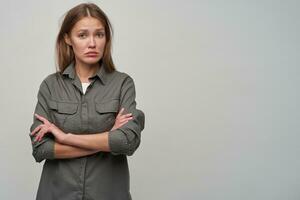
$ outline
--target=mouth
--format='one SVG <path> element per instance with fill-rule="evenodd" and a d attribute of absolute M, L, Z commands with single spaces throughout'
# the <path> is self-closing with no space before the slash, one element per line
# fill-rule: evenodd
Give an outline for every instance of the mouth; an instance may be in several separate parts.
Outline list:
<path fill-rule="evenodd" d="M 86 56 L 91 57 L 95 57 L 99 54 L 96 52 L 89 52 L 85 54 Z"/>

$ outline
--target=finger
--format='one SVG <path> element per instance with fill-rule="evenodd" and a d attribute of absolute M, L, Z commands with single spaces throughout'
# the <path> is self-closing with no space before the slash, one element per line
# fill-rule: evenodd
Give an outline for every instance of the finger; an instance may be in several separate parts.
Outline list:
<path fill-rule="evenodd" d="M 120 119 L 132 119 L 134 117 L 132 116 L 125 116 Z"/>
<path fill-rule="evenodd" d="M 125 121 L 121 123 L 120 122 L 119 127 L 121 127 L 129 121 Z"/>
<path fill-rule="evenodd" d="M 35 137 L 34 142 L 37 142 L 39 138 L 39 134 L 38 133 Z"/>
<path fill-rule="evenodd" d="M 40 115 L 39 114 L 39 118 L 37 118 L 45 124 L 49 123 L 49 121 L 44 117 Z"/>
<path fill-rule="evenodd" d="M 35 140 L 36 141 L 40 140 L 41 136 L 42 138 L 43 136 L 45 133 L 45 132 L 42 128 L 38 133 Z"/>
<path fill-rule="evenodd" d="M 39 131 L 36 135 L 34 141 L 34 142 L 38 141 L 39 137 L 40 137 L 41 131 Z"/>
<path fill-rule="evenodd" d="M 132 116 L 132 113 L 129 113 L 127 114 L 122 115 L 126 117 Z"/>
<path fill-rule="evenodd" d="M 38 142 L 39 141 L 41 141 L 45 134 L 44 132 L 39 138 Z"/>
<path fill-rule="evenodd" d="M 45 134 L 45 132 L 40 132 L 37 137 L 36 140 L 37 141 L 41 141 L 41 140 Z"/>
<path fill-rule="evenodd" d="M 31 133 L 31 135 L 33 135 L 37 133 L 42 127 L 42 125 L 40 125 L 36 127 Z"/>
<path fill-rule="evenodd" d="M 121 122 L 128 121 L 134 118 L 132 117 L 126 117 L 128 118 L 123 118 L 119 120 Z"/>
<path fill-rule="evenodd" d="M 121 123 L 126 123 L 131 120 L 129 119 L 126 120 Z"/>
<path fill-rule="evenodd" d="M 132 114 L 125 114 L 119 117 L 121 119 L 125 118 L 132 117 Z"/>
<path fill-rule="evenodd" d="M 126 118 L 121 118 L 123 119 L 119 119 L 118 122 L 121 123 L 127 120 Z"/>
<path fill-rule="evenodd" d="M 123 114 L 124 108 L 121 108 L 121 109 L 118 114 L 117 116 L 119 116 L 117 117 L 121 116 L 122 112 Z"/>
<path fill-rule="evenodd" d="M 42 116 L 35 113 L 35 116 L 41 121 L 45 123 L 49 122 L 48 121 L 47 119 Z"/>
<path fill-rule="evenodd" d="M 129 114 L 119 115 L 116 117 L 117 120 L 120 119 L 132 116 L 132 113 L 127 113 Z"/>

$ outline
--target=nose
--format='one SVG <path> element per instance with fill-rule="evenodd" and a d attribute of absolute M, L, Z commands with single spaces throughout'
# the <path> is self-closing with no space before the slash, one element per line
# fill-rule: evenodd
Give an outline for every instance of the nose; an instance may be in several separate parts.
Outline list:
<path fill-rule="evenodd" d="M 90 48 L 94 48 L 96 44 L 95 40 L 96 39 L 92 36 L 89 41 L 89 46 Z"/>

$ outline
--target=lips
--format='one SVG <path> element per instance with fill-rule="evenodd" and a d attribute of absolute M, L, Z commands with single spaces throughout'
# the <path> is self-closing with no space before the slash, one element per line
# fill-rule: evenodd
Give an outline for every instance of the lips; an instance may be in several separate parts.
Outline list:
<path fill-rule="evenodd" d="M 86 55 L 97 55 L 99 53 L 95 52 L 90 52 L 86 53 Z"/>
<path fill-rule="evenodd" d="M 89 52 L 85 54 L 87 57 L 97 57 L 98 55 L 98 53 L 96 52 Z"/>

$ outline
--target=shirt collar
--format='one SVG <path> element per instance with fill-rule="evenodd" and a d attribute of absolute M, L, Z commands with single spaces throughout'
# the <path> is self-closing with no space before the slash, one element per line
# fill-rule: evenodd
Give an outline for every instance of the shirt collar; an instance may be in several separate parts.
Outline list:
<path fill-rule="evenodd" d="M 89 78 L 91 78 L 98 77 L 102 82 L 104 85 L 106 82 L 107 73 L 104 66 L 104 64 L 102 61 L 102 65 L 101 63 L 100 69 L 98 69 L 95 75 Z M 74 61 L 70 63 L 65 69 L 62 74 L 67 76 L 72 79 L 75 79 L 76 72 L 75 68 Z"/>

